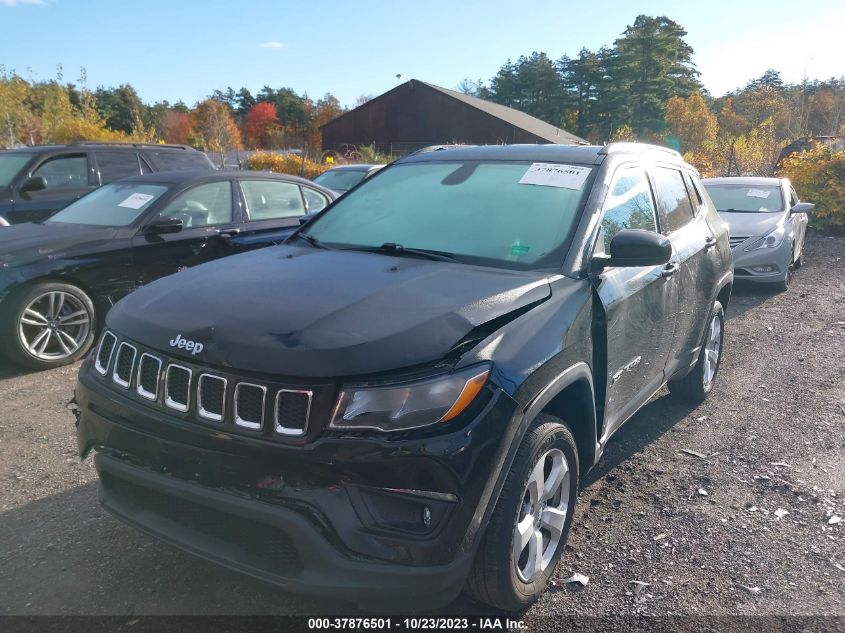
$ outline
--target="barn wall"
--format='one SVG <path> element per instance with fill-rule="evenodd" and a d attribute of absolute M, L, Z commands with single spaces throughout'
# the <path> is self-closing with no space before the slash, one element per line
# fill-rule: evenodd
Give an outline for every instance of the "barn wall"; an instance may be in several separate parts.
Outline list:
<path fill-rule="evenodd" d="M 380 151 L 402 153 L 433 144 L 464 143 L 469 144 L 534 143 L 547 141 L 418 82 L 407 82 L 327 124 L 322 128 L 323 150 L 342 151 L 350 146 L 375 144 Z"/>

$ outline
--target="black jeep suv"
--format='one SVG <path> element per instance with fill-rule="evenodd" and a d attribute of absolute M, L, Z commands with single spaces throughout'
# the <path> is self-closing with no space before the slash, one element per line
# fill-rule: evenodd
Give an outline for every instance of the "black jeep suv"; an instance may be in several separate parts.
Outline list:
<path fill-rule="evenodd" d="M 540 146 L 471 147 L 414 154 L 387 167 L 301 227 L 285 244 L 203 265 L 150 284 L 118 303 L 108 316 L 107 329 L 81 368 L 76 391 L 79 453 L 95 450 L 102 504 L 121 520 L 201 556 L 294 590 L 399 609 L 444 604 L 466 585 L 479 600 L 509 611 L 523 609 L 544 591 L 564 548 L 576 501 L 579 477 L 596 464 L 610 436 L 663 386 L 696 402 L 710 393 L 718 372 L 733 272 L 727 230 L 692 168 L 671 150 L 635 144 L 613 144 L 606 147 Z"/>
<path fill-rule="evenodd" d="M 131 176 L 154 172 L 184 170 L 214 170 L 214 165 L 204 153 L 187 146 L 155 144 L 78 142 L 67 145 L 42 145 L 0 152 L 0 226 L 42 220 L 93 190 L 102 185 Z"/>

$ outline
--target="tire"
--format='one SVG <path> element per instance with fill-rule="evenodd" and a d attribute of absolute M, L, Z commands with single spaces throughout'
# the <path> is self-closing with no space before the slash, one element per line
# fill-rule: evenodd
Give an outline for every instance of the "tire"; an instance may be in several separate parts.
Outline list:
<path fill-rule="evenodd" d="M 783 292 L 787 291 L 791 283 L 793 277 L 794 271 L 794 263 L 791 263 L 788 267 L 783 280 L 780 281 L 775 284 L 775 287 L 778 292 Z"/>
<path fill-rule="evenodd" d="M 722 358 L 724 334 L 724 311 L 720 302 L 716 301 L 708 319 L 701 349 L 695 365 L 691 371 L 681 379 L 669 381 L 668 386 L 671 393 L 690 403 L 697 404 L 703 401 L 713 389 L 718 373 Z M 712 354 L 708 356 L 709 351 L 715 352 L 715 360 Z M 714 333 L 717 322 L 718 324 L 718 332 Z"/>
<path fill-rule="evenodd" d="M 802 251 L 802 255 L 795 259 L 793 263 L 793 267 L 796 271 L 797 270 L 801 268 L 803 264 L 803 249 Z"/>
<path fill-rule="evenodd" d="M 56 282 L 42 282 L 20 288 L 9 296 L 0 310 L 0 339 L 4 355 L 17 364 L 30 369 L 43 370 L 69 364 L 81 358 L 92 346 L 96 333 L 96 315 L 93 303 L 86 293 L 74 285 Z"/>
<path fill-rule="evenodd" d="M 546 589 L 562 554 L 573 518 L 578 489 L 579 467 L 577 449 L 571 430 L 559 419 L 542 413 L 528 430 L 520 445 L 492 515 L 468 580 L 468 590 L 478 601 L 507 612 L 521 612 L 533 603 Z M 560 480 L 554 495 L 538 504 L 532 501 L 540 489 L 530 484 L 541 480 L 535 476 L 541 457 L 544 463 L 541 472 L 545 490 L 550 482 Z M 514 544 L 519 517 L 528 534 L 528 545 L 520 549 L 520 556 L 516 557 Z M 556 530 L 561 529 L 554 546 L 554 534 L 546 528 L 547 523 L 537 523 L 538 517 L 552 518 Z M 542 551 L 539 559 L 530 555 L 538 548 L 530 542 L 539 535 Z M 552 478 L 552 471 L 566 466 L 566 474 Z M 518 566 L 534 572 L 526 577 Z"/>

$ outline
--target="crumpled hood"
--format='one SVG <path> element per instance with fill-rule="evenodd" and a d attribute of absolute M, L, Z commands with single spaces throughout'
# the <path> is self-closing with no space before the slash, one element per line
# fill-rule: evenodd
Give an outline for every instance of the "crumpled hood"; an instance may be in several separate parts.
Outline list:
<path fill-rule="evenodd" d="M 22 223 L 0 228 L 0 267 L 6 266 L 10 267 L 27 264 L 46 258 L 58 258 L 84 251 L 93 251 L 116 236 L 115 228 L 59 223 Z"/>
<path fill-rule="evenodd" d="M 719 215 L 728 223 L 731 236 L 760 236 L 774 229 L 783 216 L 783 212 L 763 213 L 741 213 L 719 212 Z"/>
<path fill-rule="evenodd" d="M 551 295 L 546 273 L 518 272 L 369 253 L 301 248 L 284 245 L 219 260 L 160 279 L 123 299 L 109 313 L 106 326 L 149 347 L 199 363 L 288 376 L 315 377 L 339 377 L 371 374 L 437 361 L 475 327 Z M 202 344 L 202 351 L 196 354 L 169 344 L 178 336 Z"/>

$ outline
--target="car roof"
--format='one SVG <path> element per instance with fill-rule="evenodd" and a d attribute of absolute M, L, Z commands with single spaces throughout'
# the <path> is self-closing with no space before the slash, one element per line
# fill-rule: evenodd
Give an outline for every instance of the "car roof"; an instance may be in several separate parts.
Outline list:
<path fill-rule="evenodd" d="M 384 164 L 365 164 L 352 164 L 340 165 L 332 167 L 325 171 L 369 171 L 375 168 L 381 168 L 385 166 Z"/>
<path fill-rule="evenodd" d="M 430 162 L 445 160 L 504 160 L 593 164 L 601 164 L 608 155 L 628 154 L 633 155 L 647 155 L 678 163 L 685 164 L 679 153 L 669 148 L 642 143 L 613 143 L 603 146 L 593 145 L 529 144 L 430 147 L 398 160 L 399 163 Z"/>
<path fill-rule="evenodd" d="M 185 145 L 121 142 L 91 142 L 82 141 L 66 144 L 47 144 L 18 147 L 0 151 L 0 153 L 24 153 L 28 154 L 49 152 L 60 150 L 74 150 L 95 149 L 136 151 L 140 149 L 155 151 L 183 151 L 200 152 L 195 148 Z"/>
<path fill-rule="evenodd" d="M 179 170 L 175 171 L 155 172 L 128 178 L 118 181 L 122 183 L 129 182 L 148 182 L 168 184 L 189 184 L 194 182 L 211 181 L 236 178 L 241 179 L 262 179 L 304 184 L 336 197 L 336 193 L 309 180 L 296 176 L 266 171 L 236 170 Z"/>
<path fill-rule="evenodd" d="M 702 179 L 702 184 L 722 184 L 744 186 L 765 186 L 780 185 L 785 179 L 770 177 L 717 177 L 713 178 Z"/>

